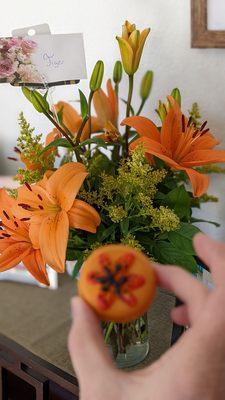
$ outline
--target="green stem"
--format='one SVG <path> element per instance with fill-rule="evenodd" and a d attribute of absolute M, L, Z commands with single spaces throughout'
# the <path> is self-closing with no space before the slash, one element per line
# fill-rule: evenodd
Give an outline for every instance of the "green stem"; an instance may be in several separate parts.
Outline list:
<path fill-rule="evenodd" d="M 117 99 L 118 102 L 119 89 L 119 85 L 117 82 L 115 85 L 115 91 Z"/>
<path fill-rule="evenodd" d="M 89 119 L 89 118 L 88 114 L 83 120 L 77 133 L 75 145 L 76 144 L 77 147 L 80 143 L 81 136 L 83 132 L 83 130 L 86 124 Z"/>
<path fill-rule="evenodd" d="M 91 91 L 89 96 L 88 103 L 88 108 L 89 124 L 89 139 L 91 136 L 92 131 L 91 118 L 91 105 L 94 93 L 95 92 Z"/>
<path fill-rule="evenodd" d="M 130 116 L 131 100 L 132 100 L 133 88 L 134 77 L 135 76 L 131 75 L 129 77 L 129 87 L 127 103 L 126 112 L 126 118 Z M 125 137 L 125 155 L 127 158 L 129 151 L 129 137 L 130 127 L 128 126 L 126 126 Z"/>
<path fill-rule="evenodd" d="M 62 128 L 54 119 L 45 109 L 37 97 L 35 97 L 35 98 L 37 102 L 41 108 L 43 113 L 52 123 L 62 134 L 64 136 L 74 149 L 75 149 L 76 146 L 72 139 L 70 137 Z"/>
<path fill-rule="evenodd" d="M 114 322 L 110 322 L 110 323 L 107 329 L 105 336 L 105 343 L 107 344 L 108 341 L 111 333 L 114 326 Z"/>
<path fill-rule="evenodd" d="M 143 99 L 137 112 L 136 115 L 139 116 L 145 104 L 146 100 L 147 99 Z"/>

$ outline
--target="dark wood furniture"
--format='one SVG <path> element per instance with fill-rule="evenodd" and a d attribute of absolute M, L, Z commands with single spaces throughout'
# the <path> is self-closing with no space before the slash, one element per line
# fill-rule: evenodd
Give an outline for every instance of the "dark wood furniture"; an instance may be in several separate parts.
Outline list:
<path fill-rule="evenodd" d="M 191 0 L 191 17 L 192 23 L 191 21 L 192 27 L 192 48 L 225 48 L 225 30 L 208 30 L 208 13 L 207 0 Z"/>
<path fill-rule="evenodd" d="M 70 375 L 49 363 L 36 356 L 11 340 L 0 334 L 0 400 L 74 400 L 78 399 L 78 383 L 75 377 Z"/>

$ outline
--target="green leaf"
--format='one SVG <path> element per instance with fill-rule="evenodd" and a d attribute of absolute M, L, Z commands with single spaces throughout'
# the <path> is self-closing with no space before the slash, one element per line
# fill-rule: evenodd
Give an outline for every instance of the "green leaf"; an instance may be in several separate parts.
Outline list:
<path fill-rule="evenodd" d="M 41 154 L 42 154 L 52 148 L 57 147 L 61 147 L 68 148 L 72 149 L 72 145 L 66 140 L 68 139 L 62 138 L 58 139 L 57 139 L 53 141 L 47 146 L 42 150 Z"/>
<path fill-rule="evenodd" d="M 168 233 L 168 238 L 172 245 L 180 251 L 188 255 L 195 255 L 195 250 L 194 250 L 192 242 L 193 242 L 193 238 L 200 230 L 196 227 L 190 224 L 186 223 L 182 223 L 180 229 L 176 231 L 172 231 Z"/>
<path fill-rule="evenodd" d="M 135 112 L 131 104 L 130 107 L 131 115 L 134 116 L 135 114 Z M 121 101 L 125 104 L 127 105 L 127 100 L 126 100 L 122 98 L 121 97 Z"/>
<path fill-rule="evenodd" d="M 81 268 L 84 260 L 83 261 L 83 257 L 82 257 L 76 261 L 72 275 L 72 278 L 75 279 L 77 278 L 77 274 L 78 275 Z"/>
<path fill-rule="evenodd" d="M 71 237 L 68 242 L 70 247 L 71 247 L 72 244 L 75 248 L 82 247 L 86 247 L 86 242 L 77 235 L 75 235 Z"/>
<path fill-rule="evenodd" d="M 171 243 L 162 241 L 157 241 L 159 242 L 155 242 L 155 244 L 153 248 L 153 254 L 156 260 L 161 263 L 164 264 L 171 264 L 179 266 L 194 274 L 198 272 L 197 262 L 193 256 L 184 254 L 183 252 L 174 247 Z"/>
<path fill-rule="evenodd" d="M 99 240 L 102 242 L 103 241 L 107 239 L 115 232 L 116 228 L 116 224 L 112 224 L 111 226 L 107 228 L 103 231 L 98 239 Z"/>
<path fill-rule="evenodd" d="M 121 231 L 124 237 L 126 237 L 128 235 L 129 229 L 129 220 L 128 218 L 123 220 L 120 223 L 120 225 Z"/>
<path fill-rule="evenodd" d="M 219 227 L 222 225 L 218 223 L 217 222 L 208 220 L 200 219 L 192 217 L 191 220 L 191 222 L 195 223 L 202 222 L 211 224 L 217 226 L 215 227 Z"/>
<path fill-rule="evenodd" d="M 63 105 L 61 108 L 57 113 L 58 120 L 60 125 L 63 125 Z"/>
<path fill-rule="evenodd" d="M 83 92 L 79 89 L 80 101 L 81 113 L 83 120 L 88 114 L 88 103 L 86 98 Z"/>
<path fill-rule="evenodd" d="M 142 233 L 138 232 L 139 233 L 135 234 L 135 237 L 145 249 L 148 253 L 152 254 L 152 250 L 155 243 L 156 242 L 152 239 L 151 238 L 149 233 L 147 234 Z"/>
<path fill-rule="evenodd" d="M 83 251 L 79 251 L 74 249 L 75 248 L 67 248 L 66 257 L 67 260 L 70 261 L 74 261 L 82 257 L 83 255 Z"/>
<path fill-rule="evenodd" d="M 187 218 L 187 220 L 190 216 L 190 207 L 191 201 L 190 197 L 188 193 L 185 189 L 184 185 L 182 185 L 172 190 L 167 194 L 163 196 L 162 194 L 161 199 L 162 204 L 166 205 L 170 208 L 173 209 L 180 219 L 181 218 Z"/>
<path fill-rule="evenodd" d="M 100 138 L 99 138 L 96 137 L 92 138 L 82 142 L 81 144 L 77 146 L 77 148 L 85 146 L 85 145 L 94 144 L 98 145 L 98 147 L 100 147 L 107 148 L 107 144 L 104 140 Z"/>

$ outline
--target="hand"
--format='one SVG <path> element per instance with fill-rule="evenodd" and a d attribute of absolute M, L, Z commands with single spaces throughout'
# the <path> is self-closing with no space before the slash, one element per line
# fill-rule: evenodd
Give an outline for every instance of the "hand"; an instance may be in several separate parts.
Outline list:
<path fill-rule="evenodd" d="M 191 326 L 175 345 L 171 348 L 156 362 L 144 369 L 129 373 L 117 370 L 113 363 L 104 343 L 99 322 L 92 310 L 79 298 L 73 299 L 72 304 L 73 323 L 69 337 L 69 349 L 73 365 L 80 384 L 81 400 L 202 400 L 225 400 L 225 261 L 225 246 L 199 233 L 194 240 L 194 245 L 198 256 L 211 270 L 215 288 L 211 291 L 205 287 L 189 274 L 180 268 L 168 266 L 155 266 L 160 286 L 172 291 L 185 303 L 172 311 L 172 320 L 179 324 L 187 324 Z"/>

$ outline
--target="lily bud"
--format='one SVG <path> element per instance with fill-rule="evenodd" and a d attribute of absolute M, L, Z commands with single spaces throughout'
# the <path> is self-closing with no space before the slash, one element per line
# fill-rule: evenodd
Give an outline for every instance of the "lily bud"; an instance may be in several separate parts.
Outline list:
<path fill-rule="evenodd" d="M 32 103 L 34 107 L 39 113 L 43 113 L 44 111 L 49 112 L 49 108 L 50 109 L 48 101 L 46 99 L 46 95 L 42 96 L 38 91 L 34 90 L 30 90 L 29 88 L 25 87 L 22 88 L 23 93 L 28 100 Z"/>
<path fill-rule="evenodd" d="M 162 124 L 165 120 L 167 115 L 167 111 L 165 106 L 162 102 L 160 99 L 158 109 L 156 111 L 160 118 L 162 122 Z"/>
<path fill-rule="evenodd" d="M 93 92 L 101 88 L 104 72 L 104 65 L 103 61 L 99 60 L 95 65 L 95 67 L 94 67 L 90 81 L 90 90 Z"/>
<path fill-rule="evenodd" d="M 179 89 L 177 88 L 176 88 L 172 90 L 171 95 L 177 102 L 179 105 L 180 107 L 181 105 L 181 94 Z"/>
<path fill-rule="evenodd" d="M 130 76 L 134 74 L 138 69 L 145 42 L 148 35 L 151 29 L 146 29 L 141 32 L 137 30 L 135 24 L 130 24 L 127 20 L 122 28 L 122 37 L 117 37 L 117 38 L 119 44 L 122 61 L 125 72 Z"/>
<path fill-rule="evenodd" d="M 121 61 L 117 60 L 119 61 L 116 61 L 113 72 L 113 80 L 115 84 L 119 84 L 121 82 L 122 76 L 122 65 Z"/>
<path fill-rule="evenodd" d="M 147 100 L 150 94 L 152 86 L 153 78 L 153 71 L 147 71 L 144 76 L 142 80 L 140 92 L 140 95 L 143 101 Z"/>

